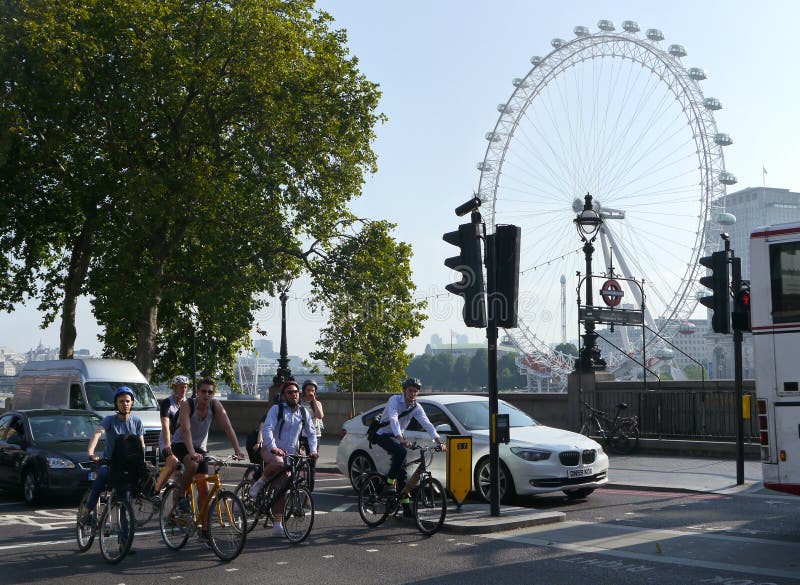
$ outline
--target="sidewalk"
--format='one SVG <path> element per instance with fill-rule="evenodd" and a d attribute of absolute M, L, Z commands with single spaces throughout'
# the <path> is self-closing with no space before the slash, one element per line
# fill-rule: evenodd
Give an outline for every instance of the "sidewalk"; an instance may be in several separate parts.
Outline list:
<path fill-rule="evenodd" d="M 744 482 L 741 486 L 736 484 L 736 462 L 734 458 L 682 457 L 667 455 L 628 455 L 624 456 L 611 456 L 607 488 L 626 489 L 641 489 L 695 493 L 776 495 L 762 486 L 760 461 L 744 460 Z M 487 533 L 562 521 L 566 518 L 563 513 L 502 505 L 500 517 L 490 517 L 488 506 L 484 504 L 465 504 L 460 511 L 453 506 L 449 509 L 443 530 L 449 532 Z M 318 449 L 319 457 L 316 468 L 321 472 L 339 473 L 336 465 L 337 437 L 324 437 Z M 231 451 L 225 435 L 212 435 L 209 439 L 209 446 L 212 453 L 227 453 Z M 244 436 L 240 440 L 243 449 Z"/>

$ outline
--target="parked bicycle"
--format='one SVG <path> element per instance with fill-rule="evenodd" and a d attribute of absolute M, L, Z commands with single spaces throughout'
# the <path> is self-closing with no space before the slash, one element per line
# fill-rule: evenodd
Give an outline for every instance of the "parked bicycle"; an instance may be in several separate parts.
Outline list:
<path fill-rule="evenodd" d="M 87 490 L 82 497 L 77 511 L 76 536 L 79 552 L 86 552 L 91 546 L 98 533 L 101 553 L 104 559 L 111 564 L 118 564 L 129 552 L 134 538 L 135 526 L 135 516 L 131 502 L 125 499 L 121 493 L 110 487 L 108 487 L 101 492 L 96 508 L 91 516 L 87 514 L 87 504 L 91 490 Z"/>
<path fill-rule="evenodd" d="M 177 483 L 168 486 L 164 492 L 159 514 L 159 519 L 161 534 L 167 546 L 175 550 L 182 549 L 189 537 L 207 529 L 209 545 L 218 558 L 224 561 L 231 561 L 241 553 L 245 543 L 247 531 L 247 516 L 243 502 L 231 491 L 222 489 L 220 470 L 232 462 L 233 456 L 219 459 L 206 455 L 206 461 L 215 467 L 213 474 L 201 478 L 196 476 L 193 480 L 189 491 L 190 513 L 181 512 L 178 503 L 181 497 L 181 486 Z M 199 481 L 205 481 L 209 488 L 209 495 L 205 504 L 201 507 L 198 502 L 197 487 Z M 204 520 L 207 516 L 208 525 L 204 526 Z"/>
<path fill-rule="evenodd" d="M 308 535 L 313 527 L 314 517 L 314 505 L 311 493 L 306 486 L 309 470 L 308 462 L 309 456 L 298 454 L 286 454 L 284 470 L 270 477 L 262 488 L 257 497 L 253 498 L 249 492 L 252 485 L 261 475 L 262 465 L 251 464 L 234 492 L 242 499 L 247 513 L 248 533 L 264 518 L 264 528 L 271 527 L 274 522 L 272 507 L 279 498 L 285 494 L 285 499 L 282 524 L 285 536 L 293 545 L 302 542 Z M 275 481 L 287 475 L 288 479 L 281 488 L 276 488 Z"/>
<path fill-rule="evenodd" d="M 358 509 L 362 519 L 369 527 L 375 527 L 384 522 L 389 515 L 397 515 L 402 510 L 401 501 L 409 497 L 412 498 L 412 511 L 418 528 L 424 535 L 431 535 L 440 529 L 445 520 L 447 504 L 445 491 L 440 482 L 431 476 L 427 468 L 432 460 L 433 452 L 441 451 L 440 447 L 423 447 L 414 443 L 409 449 L 421 451 L 418 458 L 404 464 L 408 467 L 418 465 L 400 493 L 386 490 L 387 480 L 385 475 L 375 472 L 368 474 L 362 483 L 359 494 Z"/>
<path fill-rule="evenodd" d="M 637 416 L 620 416 L 620 413 L 628 408 L 627 403 L 617 403 L 616 411 L 612 420 L 607 412 L 597 409 L 584 402 L 584 421 L 580 430 L 581 434 L 594 438 L 600 438 L 611 451 L 620 454 L 630 454 L 638 447 L 640 436 Z"/>

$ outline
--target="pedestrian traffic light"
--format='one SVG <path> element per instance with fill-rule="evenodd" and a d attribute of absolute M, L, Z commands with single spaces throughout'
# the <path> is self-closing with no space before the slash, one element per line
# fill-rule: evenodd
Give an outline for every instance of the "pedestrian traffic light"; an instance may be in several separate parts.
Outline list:
<path fill-rule="evenodd" d="M 481 249 L 481 225 L 477 223 L 469 223 L 460 225 L 457 231 L 445 233 L 443 237 L 445 242 L 460 247 L 460 255 L 445 259 L 444 265 L 459 272 L 462 277 L 461 281 L 449 284 L 445 287 L 448 292 L 464 297 L 463 320 L 468 327 L 483 328 L 487 326 L 485 295 Z"/>
<path fill-rule="evenodd" d="M 747 332 L 751 331 L 750 287 L 749 281 L 742 281 L 740 288 L 735 293 L 733 302 L 732 321 L 732 326 L 733 330 L 738 331 Z"/>
<path fill-rule="evenodd" d="M 521 227 L 512 225 L 498 225 L 495 234 L 487 236 L 487 265 L 488 287 L 487 292 L 489 316 L 494 315 L 496 327 L 509 328 L 516 328 L 518 324 L 519 269 L 520 255 Z M 494 268 L 489 266 L 490 260 L 494 258 Z"/>
<path fill-rule="evenodd" d="M 718 251 L 709 256 L 700 258 L 699 263 L 710 270 L 711 274 L 700 278 L 700 284 L 711 289 L 712 295 L 699 298 L 699 302 L 708 308 L 712 310 L 712 328 L 714 332 L 726 334 L 730 333 L 730 301 L 729 278 L 728 251 Z"/>

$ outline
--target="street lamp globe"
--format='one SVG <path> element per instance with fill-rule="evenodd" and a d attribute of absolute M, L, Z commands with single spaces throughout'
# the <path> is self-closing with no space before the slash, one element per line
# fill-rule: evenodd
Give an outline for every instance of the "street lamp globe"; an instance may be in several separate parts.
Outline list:
<path fill-rule="evenodd" d="M 579 212 L 574 220 L 575 225 L 582 240 L 585 242 L 594 240 L 603 221 L 599 213 L 594 208 L 592 202 L 592 197 L 588 192 L 584 199 L 584 204 L 583 209 Z"/>

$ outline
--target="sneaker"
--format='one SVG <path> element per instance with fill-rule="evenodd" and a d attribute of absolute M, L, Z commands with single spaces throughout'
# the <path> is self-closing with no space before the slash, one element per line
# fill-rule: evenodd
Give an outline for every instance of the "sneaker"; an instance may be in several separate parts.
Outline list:
<path fill-rule="evenodd" d="M 273 525 L 272 531 L 272 535 L 275 536 L 280 537 L 284 537 L 285 535 L 283 527 L 281 522 L 279 521 L 275 521 Z"/>
<path fill-rule="evenodd" d="M 410 504 L 406 503 L 405 502 L 402 506 L 403 510 L 403 515 L 402 515 L 404 519 L 414 519 L 414 515 L 411 509 L 411 508 Z"/>
<path fill-rule="evenodd" d="M 191 514 L 191 505 L 188 497 L 184 496 L 179 499 L 177 507 L 177 511 L 182 514 Z"/>
<path fill-rule="evenodd" d="M 381 493 L 386 496 L 393 495 L 397 493 L 396 485 L 396 481 L 387 481 Z"/>
<path fill-rule="evenodd" d="M 251 498 L 256 499 L 259 495 L 264 484 L 265 483 L 263 479 L 259 479 L 251 486 L 248 492 Z"/>

